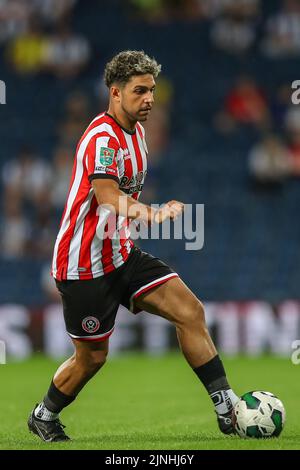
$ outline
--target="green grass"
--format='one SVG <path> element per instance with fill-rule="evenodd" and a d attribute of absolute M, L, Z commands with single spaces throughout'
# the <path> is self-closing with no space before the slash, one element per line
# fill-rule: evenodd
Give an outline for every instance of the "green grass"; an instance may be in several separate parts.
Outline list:
<path fill-rule="evenodd" d="M 232 359 L 223 359 L 232 387 L 240 394 L 255 389 L 271 391 L 280 397 L 286 407 L 287 415 L 287 423 L 280 437 L 267 440 L 242 440 L 235 436 L 224 436 L 218 431 L 212 405 L 202 386 L 179 354 L 175 353 L 159 358 L 154 358 L 139 354 L 127 355 L 123 357 L 110 359 L 102 370 L 85 388 L 74 403 L 62 413 L 62 420 L 67 426 L 67 432 L 72 438 L 72 442 L 59 444 L 45 444 L 27 431 L 26 421 L 32 406 L 42 398 L 48 387 L 51 378 L 58 364 L 48 359 L 38 356 L 23 363 L 11 363 L 0 366 L 1 387 L 0 392 L 0 449 L 144 449 L 148 450 L 157 449 L 175 450 L 182 449 L 300 449 L 300 427 L 299 404 L 300 391 L 299 368 L 286 359 L 267 357 L 253 359 L 240 357 Z"/>

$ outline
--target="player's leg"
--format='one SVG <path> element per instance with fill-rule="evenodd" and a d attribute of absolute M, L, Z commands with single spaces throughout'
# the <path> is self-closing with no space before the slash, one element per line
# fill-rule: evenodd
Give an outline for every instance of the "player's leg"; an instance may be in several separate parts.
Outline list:
<path fill-rule="evenodd" d="M 73 343 L 75 347 L 75 351 L 73 355 L 60 366 L 56 372 L 53 379 L 53 384 L 59 391 L 68 396 L 76 396 L 84 386 L 98 371 L 105 363 L 108 352 L 108 345 L 109 339 L 100 342 L 94 341 L 81 341 L 73 339 Z"/>
<path fill-rule="evenodd" d="M 59 414 L 66 406 L 70 405 L 82 388 L 99 369 L 104 364 L 108 349 L 108 338 L 112 334 L 119 303 L 118 292 L 115 287 L 117 281 L 121 286 L 117 271 L 106 276 L 88 280 L 60 281 L 56 283 L 62 297 L 64 318 L 67 332 L 71 338 L 75 347 L 75 353 L 59 367 L 42 402 L 38 404 L 29 417 L 29 429 L 37 434 L 45 441 L 55 441 L 67 439 L 59 420 Z"/>
<path fill-rule="evenodd" d="M 191 367 L 195 368 L 207 362 L 218 354 L 208 332 L 205 321 L 203 304 L 197 298 L 183 282 L 178 276 L 163 284 L 148 291 L 135 299 L 134 303 L 139 308 L 163 317 L 175 324 L 178 339 L 184 355 Z"/>
<path fill-rule="evenodd" d="M 108 345 L 109 339 L 100 342 L 94 341 L 81 341 L 73 339 L 75 350 L 74 354 L 59 367 L 54 376 L 47 393 L 41 403 L 38 404 L 32 412 L 29 418 L 28 425 L 30 430 L 41 437 L 45 441 L 61 441 L 70 439 L 65 434 L 62 425 L 59 420 L 59 413 L 74 401 L 77 395 L 84 386 L 97 372 L 105 363 L 108 350 Z"/>
<path fill-rule="evenodd" d="M 180 346 L 187 361 L 207 390 L 215 406 L 221 431 L 227 433 L 233 433 L 231 418 L 232 409 L 238 398 L 231 389 L 228 383 L 223 365 L 210 336 L 206 325 L 203 305 L 179 277 L 175 277 L 143 294 L 134 298 L 134 305 L 138 308 L 163 317 L 169 320 L 175 325 Z"/>

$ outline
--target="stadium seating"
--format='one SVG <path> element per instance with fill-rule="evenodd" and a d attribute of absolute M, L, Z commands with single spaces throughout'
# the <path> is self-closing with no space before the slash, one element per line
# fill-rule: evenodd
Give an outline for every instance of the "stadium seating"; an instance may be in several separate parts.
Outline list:
<path fill-rule="evenodd" d="M 143 49 L 156 56 L 163 65 L 163 71 L 174 83 L 175 92 L 172 105 L 171 127 L 171 142 L 160 163 L 158 194 L 161 202 L 174 198 L 189 203 L 205 203 L 205 246 L 200 252 L 185 252 L 183 241 L 149 241 L 142 243 L 143 247 L 166 260 L 180 273 L 185 281 L 201 298 L 209 300 L 244 299 L 265 299 L 276 302 L 285 298 L 299 297 L 300 273 L 300 220 L 298 213 L 300 186 L 298 180 L 291 180 L 275 191 L 255 191 L 249 178 L 247 157 L 249 150 L 259 137 L 258 133 L 250 129 L 242 129 L 230 136 L 219 135 L 212 127 L 213 115 L 222 107 L 223 99 L 240 71 L 251 73 L 270 95 L 279 84 L 299 77 L 299 59 L 268 60 L 256 51 L 249 53 L 244 60 L 213 50 L 209 40 L 209 25 L 207 21 L 191 23 L 177 21 L 145 28 L 142 22 L 134 21 L 134 28 L 126 13 L 121 10 L 118 2 L 107 2 L 107 11 L 100 13 L 100 2 L 80 2 L 75 12 L 74 28 L 89 37 L 93 47 L 93 62 L 83 76 L 72 82 L 62 83 L 46 75 L 25 78 L 15 75 L 4 59 L 3 48 L 0 55 L 1 78 L 7 82 L 7 105 L 1 107 L 0 144 L 0 166 L 14 156 L 22 142 L 32 142 L 43 158 L 50 160 L 56 141 L 56 129 L 65 97 L 72 89 L 85 89 L 93 96 L 104 62 L 120 48 L 120 38 L 122 38 L 122 49 L 133 48 Z M 40 284 L 41 268 L 46 260 L 7 260 L 3 252 L 0 261 L 1 276 L 0 289 L 0 301 L 39 304 L 46 300 Z M 99 8 L 99 13 L 90 14 L 90 8 Z"/>

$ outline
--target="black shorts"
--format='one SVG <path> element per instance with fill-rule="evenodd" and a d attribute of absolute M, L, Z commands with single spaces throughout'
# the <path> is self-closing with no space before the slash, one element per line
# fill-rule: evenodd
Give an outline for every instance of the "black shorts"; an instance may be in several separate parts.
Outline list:
<path fill-rule="evenodd" d="M 159 259 L 141 251 L 138 247 L 133 247 L 127 261 L 120 267 L 106 275 L 89 280 L 75 280 L 55 281 L 62 298 L 65 323 L 67 332 L 72 338 L 85 341 L 102 341 L 109 337 L 113 331 L 117 312 L 120 304 L 126 307 L 134 313 L 140 311 L 134 307 L 134 301 L 138 296 L 158 285 L 162 284 L 170 279 L 179 276 L 171 268 Z"/>

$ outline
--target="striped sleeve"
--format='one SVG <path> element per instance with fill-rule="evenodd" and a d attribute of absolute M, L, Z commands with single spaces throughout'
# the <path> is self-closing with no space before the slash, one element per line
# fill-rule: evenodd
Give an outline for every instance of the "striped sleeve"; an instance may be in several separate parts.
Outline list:
<path fill-rule="evenodd" d="M 120 144 L 116 139 L 105 132 L 94 136 L 90 141 L 87 147 L 85 160 L 88 173 L 89 182 L 97 178 L 110 178 L 119 182 L 118 160 L 118 156 L 120 149 Z"/>

